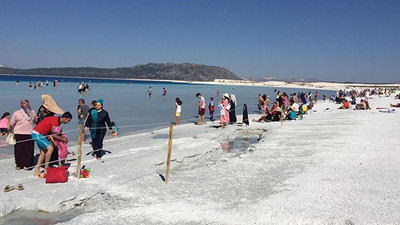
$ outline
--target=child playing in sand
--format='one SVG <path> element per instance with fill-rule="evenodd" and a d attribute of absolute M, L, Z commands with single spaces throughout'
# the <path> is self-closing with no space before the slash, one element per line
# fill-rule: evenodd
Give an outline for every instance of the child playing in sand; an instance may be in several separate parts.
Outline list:
<path fill-rule="evenodd" d="M 178 98 L 176 98 L 175 117 L 176 115 L 176 125 L 180 125 L 180 117 L 181 109 L 182 101 Z"/>
<path fill-rule="evenodd" d="M 68 140 L 65 134 L 61 132 L 63 131 L 62 130 L 59 125 L 54 127 L 52 127 L 52 133 L 55 135 L 51 135 L 49 136 L 52 141 L 53 141 L 54 145 L 56 145 L 58 149 L 58 160 L 59 166 L 62 166 L 62 160 L 64 160 L 64 164 L 67 164 L 68 162 L 67 157 L 68 153 L 67 144 Z"/>
<path fill-rule="evenodd" d="M 9 135 L 8 134 L 9 128 L 9 122 L 10 114 L 9 112 L 5 112 L 1 118 L 0 123 L 0 136 L 6 135 L 5 136 Z"/>
<path fill-rule="evenodd" d="M 111 123 L 112 127 L 112 131 L 111 136 L 118 136 L 118 133 L 119 129 L 113 121 Z"/>

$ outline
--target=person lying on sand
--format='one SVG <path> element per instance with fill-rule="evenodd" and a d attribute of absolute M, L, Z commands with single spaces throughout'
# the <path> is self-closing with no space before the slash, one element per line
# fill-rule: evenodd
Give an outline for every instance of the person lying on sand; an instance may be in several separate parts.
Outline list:
<path fill-rule="evenodd" d="M 390 107 L 400 107 L 400 103 L 396 103 L 398 104 L 390 104 Z"/>

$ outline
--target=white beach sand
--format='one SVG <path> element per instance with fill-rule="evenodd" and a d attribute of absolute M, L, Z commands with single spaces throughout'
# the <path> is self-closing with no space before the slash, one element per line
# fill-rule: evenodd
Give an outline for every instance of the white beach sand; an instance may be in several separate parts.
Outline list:
<path fill-rule="evenodd" d="M 338 110 L 339 105 L 328 102 L 317 102 L 313 112 L 296 121 L 285 121 L 282 128 L 280 123 L 250 123 L 249 127 L 232 125 L 225 129 L 217 129 L 209 122 L 204 126 L 185 124 L 174 128 L 172 151 L 172 168 L 169 185 L 164 183 L 159 174 L 165 175 L 165 166 L 168 138 L 168 128 L 152 132 L 105 140 L 104 147 L 113 153 L 104 156 L 105 163 L 101 163 L 89 156 L 84 155 L 82 164 L 91 169 L 90 178 L 80 180 L 72 178 L 65 184 L 45 184 L 44 180 L 32 176 L 33 171 L 14 171 L 14 159 L 0 160 L 0 186 L 23 184 L 26 190 L 0 193 L 0 217 L 19 209 L 29 209 L 53 212 L 82 206 L 87 212 L 64 224 L 399 224 L 400 171 L 399 136 L 400 113 L 376 113 L 375 107 L 388 107 L 390 103 L 398 103 L 392 98 L 376 96 L 369 100 L 372 110 L 361 111 L 349 110 Z M 221 144 L 239 137 L 258 137 L 262 135 L 260 142 L 253 144 L 241 156 L 222 150 Z M 92 149 L 86 144 L 82 147 L 85 154 Z M 76 169 L 76 161 L 72 161 L 71 173 Z M 69 149 L 77 153 L 76 146 Z M 249 115 L 251 119 L 260 115 Z"/>
<path fill-rule="evenodd" d="M 221 79 L 217 79 L 212 82 L 198 82 L 199 83 L 203 83 L 225 85 L 229 85 L 255 86 L 275 87 L 279 88 L 282 87 L 286 88 L 305 89 L 314 89 L 337 90 L 341 90 L 359 88 L 374 88 L 378 87 L 385 88 L 393 88 L 391 87 L 399 88 L 400 84 L 377 84 L 355 83 L 351 83 L 329 82 L 294 82 L 274 81 L 270 81 L 260 82 L 245 80 L 237 80 Z"/>

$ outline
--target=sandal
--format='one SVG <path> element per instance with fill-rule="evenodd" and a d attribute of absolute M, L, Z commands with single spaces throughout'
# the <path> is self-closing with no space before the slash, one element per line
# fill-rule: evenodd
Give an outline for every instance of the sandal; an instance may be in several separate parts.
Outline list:
<path fill-rule="evenodd" d="M 41 173 L 37 176 L 40 178 L 45 178 L 46 177 L 46 173 Z"/>
<path fill-rule="evenodd" d="M 24 190 L 24 188 L 22 184 L 18 184 L 17 189 L 20 190 Z"/>
<path fill-rule="evenodd" d="M 8 192 L 14 190 L 14 187 L 13 186 L 7 185 L 4 190 L 4 192 Z"/>

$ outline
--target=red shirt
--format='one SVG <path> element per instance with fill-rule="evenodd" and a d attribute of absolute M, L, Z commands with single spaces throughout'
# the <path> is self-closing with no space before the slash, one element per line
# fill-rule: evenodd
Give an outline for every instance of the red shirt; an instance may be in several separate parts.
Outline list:
<path fill-rule="evenodd" d="M 277 113 L 277 105 L 273 105 L 271 108 L 271 113 L 274 115 L 278 114 Z"/>
<path fill-rule="evenodd" d="M 51 130 L 53 126 L 59 126 L 60 124 L 59 117 L 51 116 L 49 117 L 47 117 L 37 124 L 35 128 L 34 129 L 36 132 L 42 135 L 47 135 L 51 133 Z"/>

